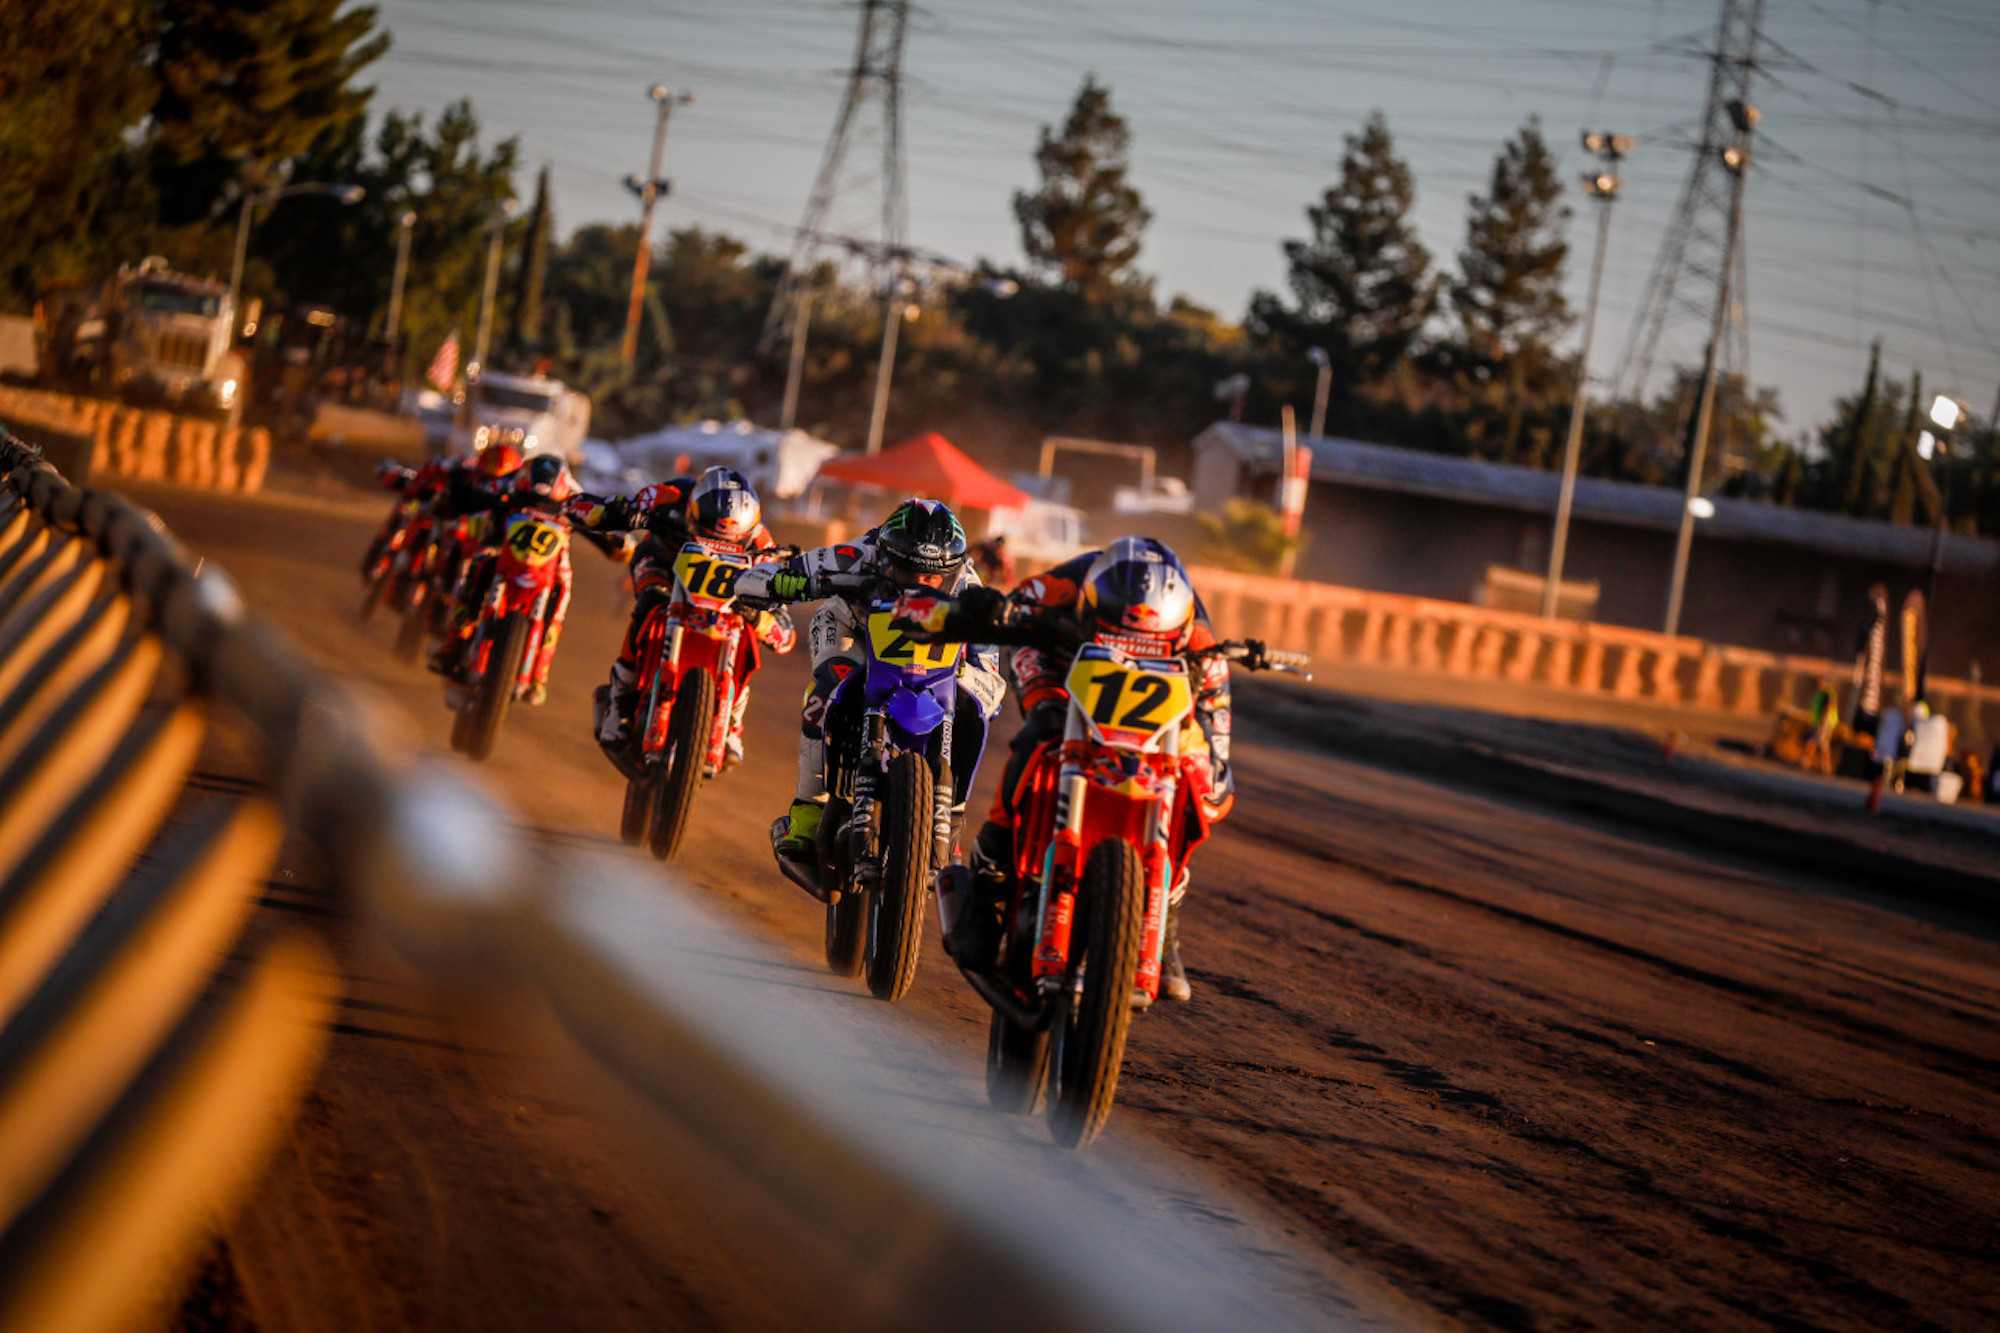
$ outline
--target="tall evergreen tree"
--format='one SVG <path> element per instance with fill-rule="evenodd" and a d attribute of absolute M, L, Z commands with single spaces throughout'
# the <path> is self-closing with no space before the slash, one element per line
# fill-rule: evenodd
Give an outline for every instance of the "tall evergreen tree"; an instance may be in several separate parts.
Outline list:
<path fill-rule="evenodd" d="M 1563 204 L 1553 158 L 1540 133 L 1538 120 L 1531 117 L 1495 160 L 1487 195 L 1471 197 L 1466 246 L 1459 254 L 1460 275 L 1450 292 L 1468 350 L 1489 363 L 1502 363 L 1525 351 L 1544 353 L 1571 321 L 1560 283 L 1568 246 L 1563 234 L 1571 211 Z"/>
<path fill-rule="evenodd" d="M 1032 265 L 1057 277 L 1061 283 L 1097 305 L 1132 279 L 1131 267 L 1141 249 L 1141 236 L 1152 215 L 1128 179 L 1130 134 L 1126 121 L 1111 109 L 1109 92 L 1087 75 L 1060 135 L 1044 126 L 1035 159 L 1043 181 L 1038 190 L 1014 195 L 1014 210 L 1021 227 L 1024 248 Z"/>
<path fill-rule="evenodd" d="M 554 221 L 548 168 L 545 164 L 538 173 L 535 199 L 525 227 L 521 255 L 516 268 L 509 310 L 508 334 L 504 345 L 516 355 L 542 347 L 542 304 Z"/>
<path fill-rule="evenodd" d="M 148 149 L 161 190 L 167 223 L 198 221 L 209 215 L 232 183 L 250 189 L 276 182 L 286 161 L 306 151 L 319 136 L 363 115 L 373 88 L 356 85 L 356 76 L 388 49 L 389 36 L 375 31 L 376 11 L 369 5 L 343 10 L 346 0 L 175 0 L 157 7 L 162 20 L 150 52 L 159 87 L 149 123 Z"/>
<path fill-rule="evenodd" d="M 0 182 L 0 295 L 24 309 L 40 283 L 55 276 L 94 277 L 101 261 L 92 243 L 103 239 L 92 215 L 99 195 L 128 176 L 122 134 L 145 115 L 153 99 L 153 79 L 132 57 L 152 39 L 151 6 L 139 0 L 74 0 L 10 7 L 0 29 Z"/>
<path fill-rule="evenodd" d="M 1415 189 L 1409 167 L 1395 154 L 1385 116 L 1373 111 L 1360 133 L 1348 136 L 1339 179 L 1307 213 L 1313 232 L 1311 239 L 1284 242 L 1295 306 L 1287 309 L 1274 294 L 1260 292 L 1253 298 L 1250 319 L 1252 326 L 1302 347 L 1316 346 L 1327 350 L 1336 383 L 1343 387 L 1377 378 L 1405 355 L 1437 307 L 1439 282 L 1430 272 L 1430 256 L 1410 221 Z"/>
<path fill-rule="evenodd" d="M 1870 475 L 1876 468 L 1871 456 L 1875 442 L 1875 424 L 1880 386 L 1881 341 L 1877 338 L 1871 346 L 1869 366 L 1860 397 L 1842 402 L 1842 414 L 1835 434 L 1826 440 L 1836 471 L 1839 512 L 1853 514 L 1860 512 L 1864 500 L 1871 489 Z"/>

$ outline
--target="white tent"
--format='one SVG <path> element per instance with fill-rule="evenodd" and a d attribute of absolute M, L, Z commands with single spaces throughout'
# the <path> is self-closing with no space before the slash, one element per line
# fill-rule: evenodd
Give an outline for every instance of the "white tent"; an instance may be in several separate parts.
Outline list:
<path fill-rule="evenodd" d="M 759 428 L 747 421 L 724 423 L 710 420 L 691 425 L 672 426 L 651 433 L 614 443 L 626 467 L 634 469 L 648 482 L 697 473 L 711 466 L 731 466 L 741 473 L 765 499 L 786 499 L 804 492 L 825 460 L 840 452 L 837 446 L 796 429 L 784 432 Z"/>

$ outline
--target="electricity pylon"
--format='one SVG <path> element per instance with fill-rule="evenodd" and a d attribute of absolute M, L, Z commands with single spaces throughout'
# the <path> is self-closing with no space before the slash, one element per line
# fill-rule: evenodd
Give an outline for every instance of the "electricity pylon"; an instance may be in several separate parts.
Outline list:
<path fill-rule="evenodd" d="M 1750 104 L 1751 79 L 1757 64 L 1764 0 L 1723 0 L 1713 49 L 1700 52 L 1712 65 L 1699 142 L 1689 175 L 1622 354 L 1614 381 L 1615 391 L 1628 402 L 1642 402 L 1663 357 L 1668 367 L 1691 364 L 1706 355 L 1705 339 L 1713 327 L 1723 329 L 1718 352 L 1722 373 L 1749 379 L 1746 266 L 1740 237 L 1732 236 L 1731 204 L 1740 174 L 1725 162 L 1725 154 L 1746 133 L 1739 123 Z M 1720 298 L 1730 305 L 1718 325 L 1715 307 Z M 1722 269 L 1726 263 L 1733 269 L 1725 285 Z"/>
<path fill-rule="evenodd" d="M 872 292 L 888 291 L 902 275 L 907 227 L 903 138 L 900 120 L 900 78 L 909 0 L 861 0 L 859 36 L 846 91 L 789 257 L 786 275 L 774 296 L 763 331 L 763 346 L 769 350 L 790 330 L 793 366 L 784 424 L 789 427 L 796 405 L 797 381 L 813 278 L 823 242 L 830 236 L 861 237 L 875 230 L 875 244 L 842 246 L 843 262 L 856 266 Z"/>

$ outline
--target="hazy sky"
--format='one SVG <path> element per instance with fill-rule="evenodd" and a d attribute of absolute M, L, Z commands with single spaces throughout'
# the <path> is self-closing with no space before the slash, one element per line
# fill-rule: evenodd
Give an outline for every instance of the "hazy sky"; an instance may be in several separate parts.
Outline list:
<path fill-rule="evenodd" d="M 1130 0 L 926 0 L 912 8 L 904 65 L 910 240 L 959 259 L 1021 262 L 1011 194 L 1035 182 L 1032 154 L 1040 126 L 1062 120 L 1085 73 L 1094 73 L 1132 126 L 1134 179 L 1155 215 L 1139 260 L 1165 298 L 1177 292 L 1238 320 L 1254 288 L 1283 289 L 1282 240 L 1307 234 L 1303 210 L 1335 178 L 1344 137 L 1379 106 L 1418 182 L 1417 225 L 1436 262 L 1450 267 L 1464 238 L 1467 195 L 1483 189 L 1500 143 L 1536 113 L 1572 187 L 1587 163 L 1576 132 L 1586 126 L 1636 135 L 1613 225 L 1593 372 L 1613 374 L 1690 166 L 1709 69 L 1692 51 L 1712 38 L 1718 0 L 1232 0 L 1226 4 Z M 1883 336 L 1887 366 L 1990 412 L 2000 380 L 2000 5 L 1986 0 L 1766 0 L 1765 56 L 1752 96 L 1764 115 L 1746 203 L 1751 371 L 1779 389 L 1789 435 L 1816 425 L 1864 373 L 1869 340 Z M 654 231 L 693 224 L 734 233 L 763 251 L 786 252 L 839 105 L 859 23 L 857 5 L 806 0 L 375 0 L 395 47 L 372 70 L 378 108 L 430 111 L 469 96 L 488 138 L 520 137 L 526 189 L 538 164 L 552 165 L 559 226 L 637 219 L 637 204 L 619 182 L 644 169 L 654 120 L 649 83 L 693 89 L 697 102 L 674 113 L 664 173 L 676 182 Z M 1593 207 L 1576 189 L 1568 283 L 1575 307 L 1584 299 Z M 1682 355 L 1697 359 L 1702 334 L 1683 322 Z M 838 223 L 859 230 L 867 210 L 856 203 Z"/>

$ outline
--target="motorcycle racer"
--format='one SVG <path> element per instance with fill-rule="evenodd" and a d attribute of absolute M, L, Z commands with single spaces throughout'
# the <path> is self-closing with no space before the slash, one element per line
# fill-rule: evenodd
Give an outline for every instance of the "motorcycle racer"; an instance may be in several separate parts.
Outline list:
<path fill-rule="evenodd" d="M 1193 719 L 1200 735 L 1183 734 L 1181 756 L 1190 794 L 1202 803 L 1208 822 L 1221 820 L 1233 806 L 1234 778 L 1229 759 L 1232 720 L 1229 665 L 1222 657 L 1195 655 L 1218 642 L 1185 569 L 1166 544 L 1150 538 L 1125 536 L 1101 551 L 1087 552 L 1030 579 L 1007 598 L 985 589 L 958 600 L 961 613 L 995 622 L 1005 619 L 1039 622 L 1033 635 L 1010 634 L 996 623 L 991 629 L 993 641 L 1016 641 L 1009 663 L 1025 723 L 1015 738 L 993 809 L 976 837 L 970 862 L 972 901 L 957 920 L 946 946 L 953 957 L 975 968 L 990 966 L 1000 941 L 1002 913 L 1012 866 L 1016 792 L 1029 759 L 1043 742 L 1063 736 L 1070 701 L 1062 679 L 1075 650 L 1050 652 L 1051 640 L 1098 641 L 1142 657 L 1188 656 L 1195 686 Z M 1193 995 L 1178 949 L 1178 914 L 1188 886 L 1185 872 L 1171 888 L 1162 957 L 1161 995 L 1184 1002 Z"/>
<path fill-rule="evenodd" d="M 397 503 L 367 547 L 360 569 L 366 581 L 384 549 L 392 542 L 397 529 L 406 521 L 406 505 L 427 506 L 441 523 L 468 511 L 467 504 L 476 501 L 477 493 L 518 469 L 525 459 L 512 444 L 497 443 L 460 458 L 436 457 L 414 468 L 388 460 L 376 467 L 376 479 L 383 487 L 397 492 Z"/>
<path fill-rule="evenodd" d="M 762 520 L 761 502 L 747 480 L 734 469 L 716 466 L 695 477 L 682 477 L 645 486 L 632 497 L 601 497 L 582 492 L 565 502 L 563 512 L 580 531 L 607 533 L 638 531 L 646 533 L 632 556 L 630 575 L 636 600 L 630 625 L 610 670 L 610 682 L 595 693 L 597 737 L 602 746 L 617 747 L 626 741 L 638 700 L 638 643 L 644 623 L 657 604 L 674 593 L 674 562 L 691 539 L 745 553 L 775 549 L 777 544 Z M 749 700 L 748 681 L 760 663 L 759 642 L 781 655 L 790 652 L 798 637 L 788 612 L 782 609 L 754 614 L 751 648 L 737 660 L 738 686 L 726 744 L 731 763 L 742 758 L 741 731 Z"/>
<path fill-rule="evenodd" d="M 556 455 L 540 454 L 527 461 L 498 487 L 474 488 L 461 497 L 464 511 L 482 516 L 474 542 L 496 543 L 505 532 L 507 517 L 524 510 L 561 515 L 563 502 L 574 493 L 574 483 L 566 463 Z M 548 677 L 570 599 L 573 573 L 567 544 L 561 550 L 546 625 L 534 666 L 528 703 L 539 706 L 546 701 Z M 453 610 L 450 629 L 431 661 L 431 669 L 450 676 L 456 675 L 476 620 L 475 609 L 482 599 L 481 589 L 467 589 Z"/>
<path fill-rule="evenodd" d="M 925 589 L 949 596 L 980 586 L 978 574 L 968 561 L 968 544 L 963 527 L 946 504 L 914 498 L 902 503 L 878 526 L 852 542 L 810 550 L 784 562 L 755 568 L 738 581 L 738 594 L 782 602 L 824 598 L 808 629 L 814 674 L 803 704 L 797 786 L 777 855 L 803 861 L 816 860 L 819 822 L 826 802 L 824 717 L 836 685 L 864 661 L 857 640 L 865 635 L 864 607 L 873 590 Z M 981 724 L 996 715 L 1006 687 L 990 649 L 970 645 L 957 667 L 957 708 L 976 710 Z M 960 783 L 955 802 L 961 812 L 965 796 L 964 781 L 976 765 L 976 756 L 954 756 L 951 766 Z M 956 735 L 983 737 L 984 727 L 959 724 Z"/>

